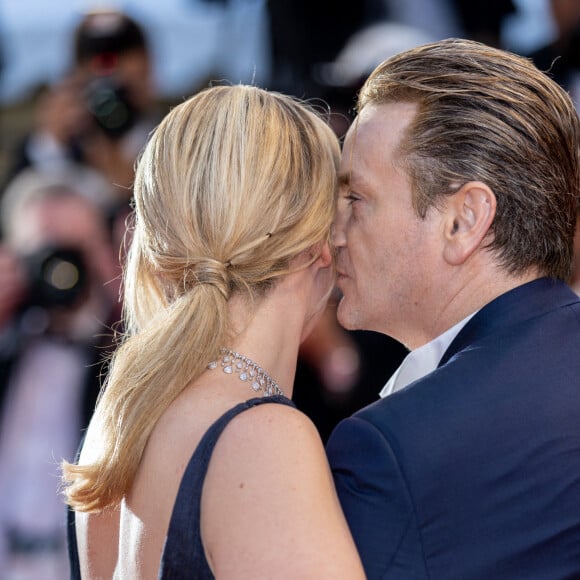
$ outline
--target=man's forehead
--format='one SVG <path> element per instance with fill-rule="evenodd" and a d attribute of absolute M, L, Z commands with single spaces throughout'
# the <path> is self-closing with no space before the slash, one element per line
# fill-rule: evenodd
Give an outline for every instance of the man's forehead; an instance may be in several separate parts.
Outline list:
<path fill-rule="evenodd" d="M 394 101 L 383 103 L 369 103 L 360 111 L 347 133 L 344 141 L 352 144 L 361 138 L 365 139 L 378 137 L 382 139 L 389 137 L 393 140 L 399 140 L 406 132 L 412 120 L 416 117 L 418 110 L 418 103 L 407 101 Z"/>
<path fill-rule="evenodd" d="M 356 118 L 346 134 L 343 146 L 340 172 L 350 181 L 364 179 L 363 173 L 380 158 L 381 164 L 394 162 L 398 154 L 401 142 L 405 139 L 410 123 L 417 113 L 417 104 L 403 101 L 380 104 L 370 104 L 364 107 Z"/>
<path fill-rule="evenodd" d="M 369 152 L 368 145 L 361 144 L 360 119 L 360 114 L 350 127 L 344 140 L 338 178 L 340 186 L 359 187 L 365 183 L 365 175 L 368 170 L 368 164 L 372 161 L 368 157 Z"/>

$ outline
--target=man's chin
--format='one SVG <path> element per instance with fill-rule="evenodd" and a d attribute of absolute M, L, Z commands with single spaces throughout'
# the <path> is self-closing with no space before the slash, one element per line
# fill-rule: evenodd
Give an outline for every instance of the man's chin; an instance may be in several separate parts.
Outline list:
<path fill-rule="evenodd" d="M 337 311 L 337 318 L 338 322 L 344 329 L 349 330 L 356 330 L 360 329 L 354 323 L 354 318 L 349 308 L 347 298 L 343 295 L 338 304 Z"/>

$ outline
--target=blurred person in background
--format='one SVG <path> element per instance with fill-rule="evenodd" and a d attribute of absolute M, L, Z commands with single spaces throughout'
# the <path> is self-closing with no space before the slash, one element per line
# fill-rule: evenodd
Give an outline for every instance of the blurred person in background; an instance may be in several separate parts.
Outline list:
<path fill-rule="evenodd" d="M 556 37 L 552 42 L 534 51 L 529 55 L 539 69 L 545 72 L 570 93 L 578 110 L 580 103 L 580 2 L 576 0 L 550 0 L 550 8 L 556 31 Z"/>
<path fill-rule="evenodd" d="M 577 111 L 580 105 L 580 2 L 576 0 L 550 0 L 550 8 L 557 36 L 552 41 L 529 54 L 538 68 L 545 72 L 570 93 Z M 576 225 L 576 230 L 574 248 L 574 268 L 570 282 L 572 289 L 580 296 L 580 219 Z"/>
<path fill-rule="evenodd" d="M 67 171 L 48 174 L 29 169 L 13 180 L 0 205 L 5 238 L 0 247 L 0 278 L 3 282 L 0 292 L 0 577 L 4 580 L 60 580 L 68 575 L 65 517 L 59 492 L 58 461 L 60 457 L 73 458 L 98 396 L 101 359 L 111 345 L 110 325 L 118 319 L 118 259 L 110 241 L 110 233 L 103 211 L 90 197 L 82 173 Z"/>
<path fill-rule="evenodd" d="M 69 73 L 40 96 L 36 111 L 36 127 L 25 139 L 8 171 L 8 181 L 25 168 L 32 167 L 48 171 L 59 171 L 73 164 L 81 164 L 99 172 L 111 186 L 103 194 L 111 212 L 126 205 L 130 197 L 134 163 L 150 132 L 159 119 L 157 107 L 150 50 L 142 27 L 128 15 L 114 10 L 103 10 L 86 13 L 76 27 L 73 40 L 73 64 Z"/>
<path fill-rule="evenodd" d="M 475 40 L 496 47 L 501 47 L 502 43 L 501 35 L 502 29 L 502 25 L 506 17 L 515 13 L 517 9 L 517 7 L 513 0 L 450 0 L 459 24 L 463 31 L 462 36 L 468 39 Z"/>
<path fill-rule="evenodd" d="M 350 36 L 359 29 L 373 22 L 384 19 L 387 15 L 383 0 L 364 0 L 360 2 L 321 0 L 269 0 L 268 5 L 270 23 L 272 63 L 271 84 L 274 89 L 303 98 L 320 97 L 320 88 L 315 75 L 315 68 L 320 63 L 332 61 Z"/>
<path fill-rule="evenodd" d="M 574 265 L 572 275 L 570 279 L 570 285 L 573 290 L 580 296 L 580 219 L 577 218 L 576 228 L 575 232 L 574 243 Z"/>

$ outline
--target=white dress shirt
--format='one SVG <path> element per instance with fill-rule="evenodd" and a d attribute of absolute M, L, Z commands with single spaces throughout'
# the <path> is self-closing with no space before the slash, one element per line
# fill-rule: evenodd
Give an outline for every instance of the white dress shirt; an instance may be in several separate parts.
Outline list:
<path fill-rule="evenodd" d="M 476 313 L 476 311 L 428 343 L 410 352 L 405 358 L 399 367 L 391 377 L 379 394 L 382 399 L 389 395 L 402 389 L 411 383 L 425 376 L 436 369 L 445 352 L 459 332 Z"/>

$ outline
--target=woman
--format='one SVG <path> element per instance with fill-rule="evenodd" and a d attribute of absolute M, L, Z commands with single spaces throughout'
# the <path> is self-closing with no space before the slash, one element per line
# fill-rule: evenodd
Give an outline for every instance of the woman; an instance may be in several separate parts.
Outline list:
<path fill-rule="evenodd" d="M 338 504 L 321 441 L 311 422 L 289 403 L 299 346 L 318 320 L 334 283 L 329 235 L 335 209 L 339 147 L 333 133 L 315 113 L 290 98 L 253 87 L 235 86 L 209 88 L 174 109 L 155 131 L 138 165 L 135 184 L 135 224 L 125 277 L 125 317 L 129 335 L 117 351 L 77 465 L 63 464 L 68 503 L 75 509 L 77 551 L 83 578 L 248 578 L 363 578 L 362 567 Z"/>

